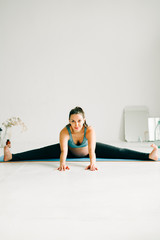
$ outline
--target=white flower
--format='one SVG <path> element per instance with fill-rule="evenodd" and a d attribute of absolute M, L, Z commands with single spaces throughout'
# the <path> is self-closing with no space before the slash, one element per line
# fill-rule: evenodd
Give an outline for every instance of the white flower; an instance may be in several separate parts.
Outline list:
<path fill-rule="evenodd" d="M 6 120 L 6 121 L 1 124 L 6 128 L 8 128 L 14 126 L 21 125 L 22 127 L 22 131 L 26 131 L 27 129 L 26 125 L 25 125 L 19 117 L 13 117 Z"/>

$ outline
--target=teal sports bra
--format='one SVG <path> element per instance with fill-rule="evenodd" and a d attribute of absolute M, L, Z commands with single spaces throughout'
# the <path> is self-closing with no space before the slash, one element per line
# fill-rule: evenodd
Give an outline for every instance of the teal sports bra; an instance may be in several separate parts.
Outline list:
<path fill-rule="evenodd" d="M 79 148 L 88 146 L 88 141 L 86 137 L 86 130 L 87 130 L 85 127 L 84 132 L 84 136 L 83 141 L 80 145 L 76 145 L 73 140 L 70 128 L 67 124 L 66 127 L 69 133 L 70 137 L 70 139 L 68 141 L 68 145 L 72 148 Z"/>

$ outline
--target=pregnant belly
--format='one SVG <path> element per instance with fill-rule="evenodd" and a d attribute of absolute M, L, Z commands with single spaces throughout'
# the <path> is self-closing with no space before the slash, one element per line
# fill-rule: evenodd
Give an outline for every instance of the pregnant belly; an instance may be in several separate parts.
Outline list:
<path fill-rule="evenodd" d="M 78 157 L 86 157 L 84 156 L 88 155 L 88 146 L 79 148 L 71 148 L 69 145 L 68 147 L 71 153 Z"/>

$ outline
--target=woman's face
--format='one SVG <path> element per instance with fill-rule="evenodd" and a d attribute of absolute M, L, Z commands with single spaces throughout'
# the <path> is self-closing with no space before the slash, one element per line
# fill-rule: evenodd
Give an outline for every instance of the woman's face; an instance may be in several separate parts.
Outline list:
<path fill-rule="evenodd" d="M 72 128 L 75 132 L 79 132 L 83 127 L 84 122 L 85 120 L 82 115 L 83 114 L 72 114 L 70 117 L 69 123 L 70 123 Z"/>

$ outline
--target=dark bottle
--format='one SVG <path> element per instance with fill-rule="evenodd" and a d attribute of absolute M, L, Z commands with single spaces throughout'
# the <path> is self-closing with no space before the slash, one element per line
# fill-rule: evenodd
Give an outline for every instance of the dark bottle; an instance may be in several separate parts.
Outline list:
<path fill-rule="evenodd" d="M 11 143 L 9 139 L 7 139 L 6 144 L 10 149 L 11 147 Z"/>

